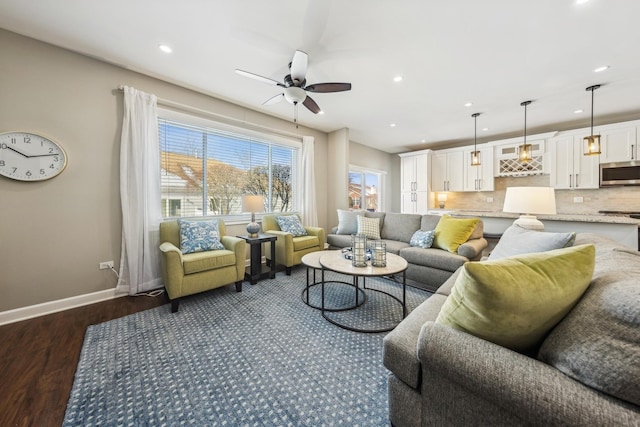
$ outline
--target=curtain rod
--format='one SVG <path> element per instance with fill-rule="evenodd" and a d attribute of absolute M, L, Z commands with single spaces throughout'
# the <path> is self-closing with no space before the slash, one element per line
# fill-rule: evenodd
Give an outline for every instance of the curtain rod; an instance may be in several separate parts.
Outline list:
<path fill-rule="evenodd" d="M 196 113 L 225 121 L 232 122 L 253 128 L 270 132 L 279 135 L 296 138 L 297 139 L 302 140 L 302 135 L 284 131 L 261 125 L 249 123 L 243 120 L 223 115 L 206 110 L 162 98 L 156 96 L 157 102 L 162 105 L 190 113 Z M 124 85 L 120 85 L 118 88 L 119 91 L 124 91 Z"/>

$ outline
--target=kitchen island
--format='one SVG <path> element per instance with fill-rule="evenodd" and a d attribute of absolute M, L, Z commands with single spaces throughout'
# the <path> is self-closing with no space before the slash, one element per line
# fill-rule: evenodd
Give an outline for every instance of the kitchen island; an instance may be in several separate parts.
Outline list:
<path fill-rule="evenodd" d="M 535 216 L 545 225 L 545 231 L 554 232 L 567 232 L 571 231 L 580 232 L 594 233 L 609 237 L 623 244 L 638 250 L 639 246 L 639 234 L 640 220 L 623 216 L 596 214 L 591 215 L 577 214 L 558 214 L 554 215 L 539 215 Z M 449 212 L 453 215 L 465 217 L 481 217 L 484 224 L 484 231 L 485 235 L 499 237 L 520 215 L 510 213 L 486 211 L 458 210 Z"/>

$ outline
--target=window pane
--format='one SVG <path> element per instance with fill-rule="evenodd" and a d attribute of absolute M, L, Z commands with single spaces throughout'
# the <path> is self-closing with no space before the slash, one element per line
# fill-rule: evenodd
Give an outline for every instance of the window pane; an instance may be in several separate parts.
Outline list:
<path fill-rule="evenodd" d="M 162 216 L 238 215 L 242 213 L 242 196 L 246 194 L 264 195 L 265 200 L 265 212 L 295 211 L 297 166 L 299 149 L 272 143 L 266 140 L 258 140 L 241 135 L 159 119 L 159 131 L 161 155 Z"/>
<path fill-rule="evenodd" d="M 362 193 L 362 174 L 354 172 L 349 172 L 349 207 L 353 209 L 361 209 Z"/>
<path fill-rule="evenodd" d="M 372 211 L 378 211 L 378 190 L 379 186 L 378 182 L 379 180 L 377 174 L 365 173 L 365 180 L 366 202 L 365 209 Z"/>

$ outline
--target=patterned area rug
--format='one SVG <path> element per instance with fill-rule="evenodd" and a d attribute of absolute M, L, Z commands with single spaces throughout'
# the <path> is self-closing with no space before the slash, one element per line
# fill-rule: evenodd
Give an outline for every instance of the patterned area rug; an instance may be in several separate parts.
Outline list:
<path fill-rule="evenodd" d="M 230 286 L 182 299 L 178 313 L 171 314 L 167 305 L 89 327 L 87 331 L 63 426 L 117 425 L 122 426 L 165 426 L 186 425 L 209 426 L 388 426 L 388 410 L 386 384 L 387 372 L 382 363 L 382 340 L 384 333 L 370 334 L 351 332 L 333 325 L 323 318 L 320 312 L 304 304 L 301 294 L 305 286 L 305 268 L 298 266 L 290 277 L 278 272 L 276 279 L 259 281 L 254 287 L 246 283 L 241 294 Z M 378 293 L 367 291 L 367 301 L 355 311 L 331 313 L 342 316 L 339 321 L 359 326 L 376 318 L 384 324 L 401 318 L 401 306 L 393 299 Z M 354 287 L 335 283 L 326 286 L 326 306 L 338 308 L 354 300 Z M 385 279 L 369 279 L 366 286 L 390 291 L 401 298 L 401 285 Z M 427 292 L 407 286 L 407 299 L 409 312 L 431 295 Z M 320 286 L 311 287 L 310 300 L 312 304 L 320 304 Z M 350 278 L 333 274 L 326 279 L 347 282 Z"/>

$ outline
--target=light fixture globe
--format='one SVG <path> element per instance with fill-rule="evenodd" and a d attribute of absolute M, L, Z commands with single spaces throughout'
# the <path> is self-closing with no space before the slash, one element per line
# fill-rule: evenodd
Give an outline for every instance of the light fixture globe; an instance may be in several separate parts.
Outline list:
<path fill-rule="evenodd" d="M 480 166 L 481 164 L 480 156 L 480 152 L 477 148 L 477 117 L 481 114 L 479 113 L 475 113 L 471 115 L 474 119 L 474 149 L 471 153 L 471 166 Z"/>
<path fill-rule="evenodd" d="M 532 161 L 532 144 L 527 144 L 526 140 L 527 132 L 526 134 L 527 124 L 527 106 L 533 102 L 529 100 L 530 101 L 524 101 L 519 105 L 524 106 L 525 115 L 524 113 L 524 139 L 523 144 L 518 147 L 518 158 L 521 163 L 528 163 Z"/>
<path fill-rule="evenodd" d="M 586 88 L 585 90 L 591 92 L 591 128 L 590 135 L 584 138 L 584 155 L 588 156 L 593 155 L 597 155 L 601 154 L 601 150 L 600 135 L 594 135 L 593 130 L 594 96 L 594 91 L 602 85 L 594 85 Z"/>
<path fill-rule="evenodd" d="M 287 101 L 293 104 L 302 103 L 306 98 L 306 92 L 302 88 L 294 86 L 284 88 L 284 96 Z"/>

